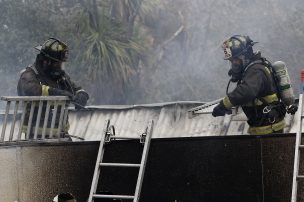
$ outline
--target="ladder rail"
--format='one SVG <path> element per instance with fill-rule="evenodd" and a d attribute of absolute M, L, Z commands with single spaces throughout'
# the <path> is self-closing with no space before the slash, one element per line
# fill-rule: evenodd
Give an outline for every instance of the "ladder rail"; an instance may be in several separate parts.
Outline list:
<path fill-rule="evenodd" d="M 291 202 L 296 202 L 297 200 L 297 195 L 298 177 L 299 170 L 300 156 L 300 148 L 302 132 L 302 123 L 303 115 L 302 117 L 303 105 L 303 94 L 300 94 L 299 101 L 298 117 L 297 118 L 299 126 L 296 135 L 295 151 L 294 160 L 293 178 L 292 191 L 292 195 Z"/>
<path fill-rule="evenodd" d="M 147 129 L 147 133 L 144 146 L 143 151 L 141 162 L 141 166 L 140 167 L 138 176 L 137 181 L 134 198 L 133 202 L 137 202 L 139 201 L 142 185 L 144 174 L 145 169 L 148 155 L 151 139 L 153 131 L 153 126 L 154 124 L 153 119 L 149 124 L 148 128 Z"/>
<path fill-rule="evenodd" d="M 94 173 L 91 186 L 88 202 L 92 202 L 94 193 L 96 192 L 98 181 L 100 174 L 100 160 L 102 159 L 104 151 L 104 146 L 105 138 L 110 122 L 111 121 L 107 120 L 105 121 L 105 125 L 104 127 L 102 136 L 100 142 L 97 158 L 95 166 Z"/>
<path fill-rule="evenodd" d="M 102 136 L 100 142 L 94 173 L 90 191 L 88 202 L 92 202 L 93 198 L 97 198 L 128 199 L 133 199 L 133 202 L 138 202 L 139 200 L 143 179 L 149 150 L 152 135 L 153 131 L 153 120 L 149 122 L 149 124 L 144 133 L 140 138 L 135 138 L 140 140 L 140 143 L 143 143 L 144 145 L 140 164 L 122 163 L 108 163 L 102 162 L 103 157 L 104 153 L 104 145 L 108 142 L 112 140 L 119 139 L 130 139 L 128 138 L 115 137 L 115 133 L 114 126 L 110 126 L 110 120 L 106 120 Z M 139 168 L 134 196 L 124 195 L 110 195 L 96 194 L 101 168 L 102 167 L 135 167 Z M 110 129 L 110 128 L 112 128 L 112 133 Z M 132 137 L 131 139 L 136 139 Z"/>

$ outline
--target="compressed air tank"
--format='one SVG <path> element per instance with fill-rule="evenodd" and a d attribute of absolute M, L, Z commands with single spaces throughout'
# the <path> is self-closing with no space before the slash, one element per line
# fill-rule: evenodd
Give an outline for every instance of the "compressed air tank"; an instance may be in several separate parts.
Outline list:
<path fill-rule="evenodd" d="M 284 104 L 287 106 L 294 104 L 295 100 L 295 98 L 289 75 L 288 72 L 287 67 L 285 63 L 281 61 L 277 61 L 272 64 L 274 75 L 275 75 L 278 88 L 280 96 Z"/>

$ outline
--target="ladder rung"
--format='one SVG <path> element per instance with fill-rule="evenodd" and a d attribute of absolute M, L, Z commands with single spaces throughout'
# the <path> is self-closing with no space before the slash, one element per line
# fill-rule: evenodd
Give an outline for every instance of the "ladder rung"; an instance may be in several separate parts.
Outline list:
<path fill-rule="evenodd" d="M 299 175 L 298 174 L 297 179 L 304 179 L 304 175 Z"/>
<path fill-rule="evenodd" d="M 299 145 L 300 150 L 301 149 L 304 149 L 304 145 Z"/>
<path fill-rule="evenodd" d="M 131 139 L 129 140 L 133 139 L 137 139 L 136 140 L 140 139 L 140 137 L 136 137 L 126 136 L 111 136 L 111 139 L 116 139 L 114 140 L 121 139 L 128 139 L 126 140 Z"/>
<path fill-rule="evenodd" d="M 134 199 L 134 196 L 126 195 L 103 195 L 95 194 L 94 193 L 93 198 L 101 198 L 116 199 Z"/>
<path fill-rule="evenodd" d="M 115 167 L 140 167 L 141 164 L 134 164 L 120 163 L 100 163 L 100 166 Z"/>

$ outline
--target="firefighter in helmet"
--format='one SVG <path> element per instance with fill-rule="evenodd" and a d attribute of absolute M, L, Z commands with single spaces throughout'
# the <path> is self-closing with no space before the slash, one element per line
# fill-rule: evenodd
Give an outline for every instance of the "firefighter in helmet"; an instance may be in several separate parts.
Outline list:
<path fill-rule="evenodd" d="M 212 115 L 215 117 L 231 113 L 231 108 L 235 106 L 241 106 L 248 119 L 249 128 L 247 133 L 259 135 L 275 133 L 282 133 L 285 126 L 284 118 L 286 113 L 285 107 L 279 96 L 274 78 L 269 67 L 269 63 L 266 59 L 262 57 L 260 52 L 253 52 L 252 46 L 258 42 L 253 42 L 248 36 L 238 35 L 234 35 L 224 42 L 222 46 L 224 51 L 225 59 L 230 61 L 231 67 L 228 74 L 231 78 L 228 85 L 227 90 L 228 91 L 230 82 L 235 82 L 237 84 L 234 90 L 230 92 L 226 92 L 228 94 L 223 99 L 213 110 Z"/>
<path fill-rule="evenodd" d="M 82 106 L 85 106 L 89 97 L 88 93 L 79 86 L 74 83 L 63 69 L 64 62 L 66 62 L 68 57 L 68 46 L 63 42 L 55 38 L 50 38 L 41 45 L 35 47 L 39 52 L 36 57 L 35 63 L 22 71 L 18 83 L 17 90 L 19 96 L 67 96 L 75 103 L 75 107 L 78 108 Z M 62 133 L 67 133 L 68 128 L 64 125 Z M 43 125 L 43 118 L 41 118 L 40 127 L 44 126 Z M 32 123 L 35 123 L 35 115 Z M 58 128 L 58 124 L 56 120 L 56 125 Z M 27 105 L 27 109 L 31 108 Z M 25 127 L 27 127 L 27 123 L 25 123 Z M 25 115 L 28 116 L 29 112 Z M 44 113 L 45 111 L 45 105 L 44 107 Z M 35 111 L 37 114 L 37 109 Z"/>
<path fill-rule="evenodd" d="M 74 196 L 70 193 L 66 192 L 68 193 L 61 193 L 54 197 L 53 202 L 77 202 L 77 201 Z"/>

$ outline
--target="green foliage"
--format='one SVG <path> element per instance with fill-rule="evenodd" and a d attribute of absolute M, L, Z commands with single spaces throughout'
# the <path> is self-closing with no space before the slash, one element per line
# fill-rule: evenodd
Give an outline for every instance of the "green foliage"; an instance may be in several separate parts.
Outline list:
<path fill-rule="evenodd" d="M 87 78 L 86 87 L 90 89 L 90 92 L 97 95 L 106 93 L 107 94 L 106 98 L 93 98 L 95 102 L 111 103 L 116 102 L 120 103 L 124 101 L 122 99 L 126 93 L 125 89 L 131 85 L 137 73 L 138 60 L 139 56 L 144 50 L 140 43 L 132 37 L 128 36 L 121 22 L 111 18 L 110 8 L 110 4 L 105 2 L 100 6 L 93 0 L 91 4 L 81 5 L 77 5 L 70 11 L 71 27 L 69 27 L 70 32 L 74 34 L 70 36 L 74 38 L 72 50 L 75 57 L 71 65 L 79 67 L 78 75 L 75 76 L 83 79 L 83 77 Z M 110 93 L 104 88 L 111 88 L 112 92 Z"/>
<path fill-rule="evenodd" d="M 74 48 L 78 51 L 77 60 L 81 62 L 81 66 L 88 68 L 87 71 L 89 77 L 93 79 L 93 81 L 100 80 L 107 80 L 110 78 L 116 80 L 120 80 L 124 83 L 129 82 L 129 74 L 133 72 L 136 66 L 133 56 L 140 53 L 142 50 L 139 44 L 131 39 L 125 38 L 125 31 L 121 28 L 120 24 L 112 20 L 107 16 L 100 12 L 98 21 L 91 11 L 87 9 L 83 9 L 77 12 L 78 17 L 74 18 L 76 27 L 81 34 L 77 38 L 77 42 Z"/>

